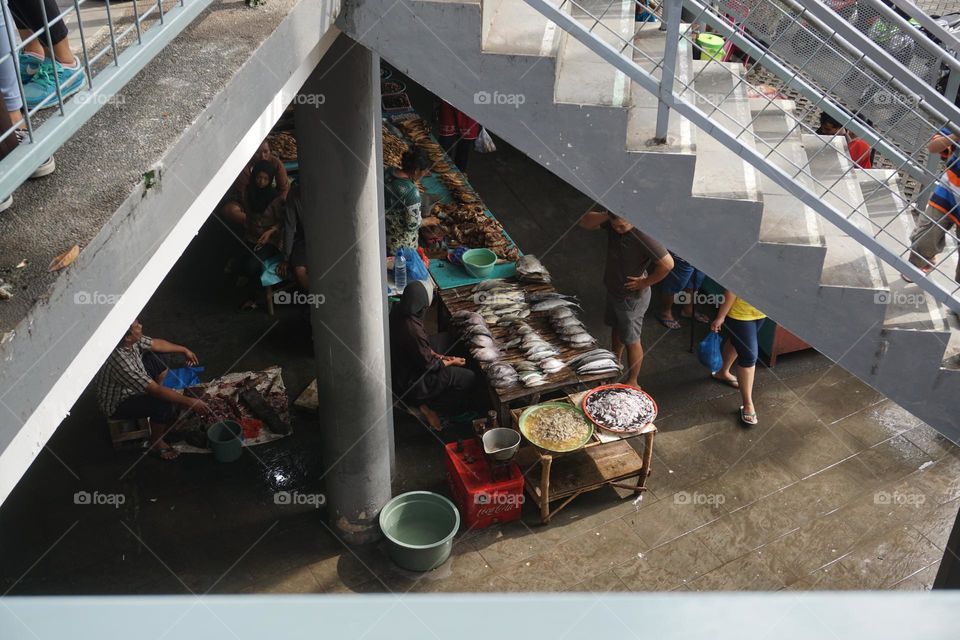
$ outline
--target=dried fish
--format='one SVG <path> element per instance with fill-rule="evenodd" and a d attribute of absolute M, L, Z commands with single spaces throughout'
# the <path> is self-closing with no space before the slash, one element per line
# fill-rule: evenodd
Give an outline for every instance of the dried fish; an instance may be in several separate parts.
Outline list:
<path fill-rule="evenodd" d="M 614 371 L 620 370 L 620 366 L 614 359 L 604 359 L 581 365 L 577 369 L 577 374 L 598 373 L 609 370 Z"/>
<path fill-rule="evenodd" d="M 551 279 L 549 273 L 539 260 L 533 254 L 528 254 L 519 258 L 516 268 L 519 280 L 526 282 L 549 283 Z"/>
<path fill-rule="evenodd" d="M 497 343 L 491 336 L 480 334 L 476 334 L 470 338 L 470 343 L 475 347 L 481 348 L 490 347 L 496 348 Z"/>
<path fill-rule="evenodd" d="M 475 359 L 481 362 L 492 362 L 498 360 L 501 356 L 501 352 L 495 347 L 474 348 L 471 352 Z"/>
<path fill-rule="evenodd" d="M 544 372 L 549 374 L 557 372 L 566 366 L 562 361 L 553 357 L 549 357 L 539 362 L 540 369 Z"/>
<path fill-rule="evenodd" d="M 584 362 L 590 357 L 603 354 L 609 359 L 616 360 L 616 355 L 607 349 L 598 348 L 578 355 L 566 362 L 570 366 L 576 366 Z"/>

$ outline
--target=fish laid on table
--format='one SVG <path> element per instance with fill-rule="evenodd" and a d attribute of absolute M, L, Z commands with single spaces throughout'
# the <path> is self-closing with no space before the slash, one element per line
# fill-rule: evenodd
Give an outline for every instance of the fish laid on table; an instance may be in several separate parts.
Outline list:
<path fill-rule="evenodd" d="M 520 280 L 526 282 L 549 283 L 551 279 L 550 274 L 539 260 L 530 253 L 521 257 L 517 262 L 516 271 Z"/>
<path fill-rule="evenodd" d="M 566 306 L 562 306 L 554 309 L 550 310 L 551 321 L 557 321 L 568 318 L 576 317 L 576 315 L 572 308 Z"/>
<path fill-rule="evenodd" d="M 545 373 L 554 373 L 560 370 L 566 366 L 561 360 L 553 357 L 549 357 L 539 362 L 540 369 Z"/>
<path fill-rule="evenodd" d="M 580 308 L 578 304 L 574 301 L 558 298 L 552 298 L 534 304 L 530 307 L 532 311 L 538 312 L 541 311 L 551 311 L 551 310 L 563 307 L 575 307 Z"/>
<path fill-rule="evenodd" d="M 534 303 L 550 299 L 562 299 L 574 301 L 578 301 L 576 296 L 564 294 L 556 291 L 541 291 L 529 293 L 526 297 L 529 302 Z"/>
<path fill-rule="evenodd" d="M 454 323 L 461 324 L 475 324 L 482 321 L 482 316 L 478 312 L 467 310 L 462 310 L 453 313 L 451 317 Z"/>
<path fill-rule="evenodd" d="M 491 336 L 480 334 L 475 334 L 470 339 L 470 344 L 475 347 L 480 348 L 490 347 L 497 348 L 497 342 Z"/>
<path fill-rule="evenodd" d="M 596 356 L 604 356 L 609 359 L 613 360 L 617 359 L 615 354 L 607 349 L 598 348 L 578 355 L 567 361 L 568 366 L 575 367 Z"/>
<path fill-rule="evenodd" d="M 565 341 L 572 346 L 579 348 L 582 348 L 591 345 L 596 344 L 596 340 L 592 335 L 585 333 L 580 333 L 565 337 Z"/>
<path fill-rule="evenodd" d="M 502 285 L 507 284 L 505 280 L 501 278 L 491 279 L 484 280 L 480 282 L 474 287 L 473 291 L 476 292 L 485 291 Z"/>
<path fill-rule="evenodd" d="M 620 371 L 621 369 L 620 365 L 613 359 L 602 359 L 586 364 L 580 365 L 576 370 L 578 374 L 596 374 L 609 372 Z"/>
<path fill-rule="evenodd" d="M 528 353 L 527 357 L 530 361 L 539 363 L 539 362 L 548 358 L 552 358 L 560 355 L 560 352 L 556 350 L 543 350 L 541 351 L 537 351 L 533 353 Z"/>
<path fill-rule="evenodd" d="M 572 323 L 567 325 L 555 327 L 555 331 L 562 337 L 570 336 L 582 333 L 586 333 L 586 327 L 581 323 Z"/>
<path fill-rule="evenodd" d="M 501 352 L 495 347 L 488 346 L 488 347 L 475 348 L 471 350 L 473 357 L 480 362 L 493 362 L 497 360 L 501 357 Z"/>
<path fill-rule="evenodd" d="M 492 336 L 492 334 L 484 322 L 483 324 L 471 324 L 464 326 L 461 332 L 467 336 L 480 335 Z"/>
<path fill-rule="evenodd" d="M 515 365 L 513 365 L 516 371 L 521 373 L 524 372 L 534 372 L 538 371 L 538 367 L 535 363 L 525 360 L 523 360 Z"/>
<path fill-rule="evenodd" d="M 520 380 L 518 372 L 510 365 L 506 363 L 495 362 L 485 367 L 484 372 L 494 387 L 499 388 L 505 388 L 516 385 Z"/>
<path fill-rule="evenodd" d="M 571 311 L 571 315 L 551 320 L 553 326 L 558 329 L 563 327 L 572 326 L 583 326 L 582 322 L 575 314 L 574 316 Z M 568 309 L 567 307 L 562 309 Z"/>

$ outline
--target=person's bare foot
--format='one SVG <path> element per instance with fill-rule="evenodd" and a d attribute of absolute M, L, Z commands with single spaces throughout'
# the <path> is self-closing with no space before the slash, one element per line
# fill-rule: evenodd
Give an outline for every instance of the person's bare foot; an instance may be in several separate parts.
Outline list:
<path fill-rule="evenodd" d="M 171 461 L 177 459 L 180 455 L 178 451 L 161 439 L 160 439 L 150 445 L 150 453 L 165 461 Z"/>
<path fill-rule="evenodd" d="M 442 426 L 440 416 L 433 410 L 423 403 L 419 408 L 420 412 L 422 413 L 428 424 L 433 430 L 438 431 L 442 430 Z"/>
<path fill-rule="evenodd" d="M 633 387 L 637 389 L 642 389 L 637 380 L 633 380 L 627 379 L 622 383 L 628 386 Z"/>

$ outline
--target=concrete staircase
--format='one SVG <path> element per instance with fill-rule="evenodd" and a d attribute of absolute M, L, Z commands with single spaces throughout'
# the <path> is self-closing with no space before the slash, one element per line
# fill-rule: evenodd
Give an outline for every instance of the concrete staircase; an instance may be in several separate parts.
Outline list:
<path fill-rule="evenodd" d="M 899 274 L 685 119 L 673 116 L 666 144 L 652 143 L 657 100 L 519 0 L 478 2 L 416 1 L 398 9 L 387 0 L 363 0 L 350 4 L 338 23 L 342 30 L 580 190 L 630 220 L 842 366 L 956 442 L 960 442 L 960 373 L 949 361 L 960 349 L 960 331 L 919 288 L 901 281 Z M 784 167 L 812 160 L 813 178 L 831 186 L 850 164 L 841 141 L 803 134 L 765 100 L 748 97 L 720 65 L 695 62 L 681 44 L 679 77 L 696 79 L 691 93 L 727 97 L 713 117 L 726 126 L 744 130 L 740 137 Z M 883 228 L 896 203 L 888 190 L 877 190 L 877 182 L 895 180 L 889 172 L 857 170 L 821 193 L 848 211 L 866 208 L 871 223 Z M 654 29 L 644 29 L 635 43 L 644 51 L 663 51 L 665 34 Z M 906 237 L 910 230 L 890 225 L 885 231 Z M 621 19 L 603 25 L 612 32 L 624 27 Z M 793 104 L 779 100 L 777 106 L 790 110 Z"/>

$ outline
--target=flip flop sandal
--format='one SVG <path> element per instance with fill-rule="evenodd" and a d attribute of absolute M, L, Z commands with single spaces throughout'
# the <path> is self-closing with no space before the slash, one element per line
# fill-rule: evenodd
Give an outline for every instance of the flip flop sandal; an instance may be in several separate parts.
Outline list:
<path fill-rule="evenodd" d="M 742 405 L 740 408 L 740 416 L 741 422 L 747 426 L 754 426 L 758 424 L 757 414 L 755 411 L 748 413 L 744 411 L 744 407 Z"/>
<path fill-rule="evenodd" d="M 659 314 L 655 314 L 655 317 L 661 325 L 670 330 L 680 329 L 681 327 L 680 323 L 674 319 L 667 320 Z"/>
<path fill-rule="evenodd" d="M 700 312 L 694 312 L 693 319 L 697 322 L 705 324 L 710 324 L 710 318 L 704 314 Z M 686 316 L 681 313 L 681 317 L 685 319 L 690 319 L 690 316 Z"/>
<path fill-rule="evenodd" d="M 711 374 L 711 378 L 716 381 L 720 383 L 731 387 L 739 390 L 739 384 L 738 380 L 734 379 L 730 379 L 718 377 L 714 374 Z"/>

